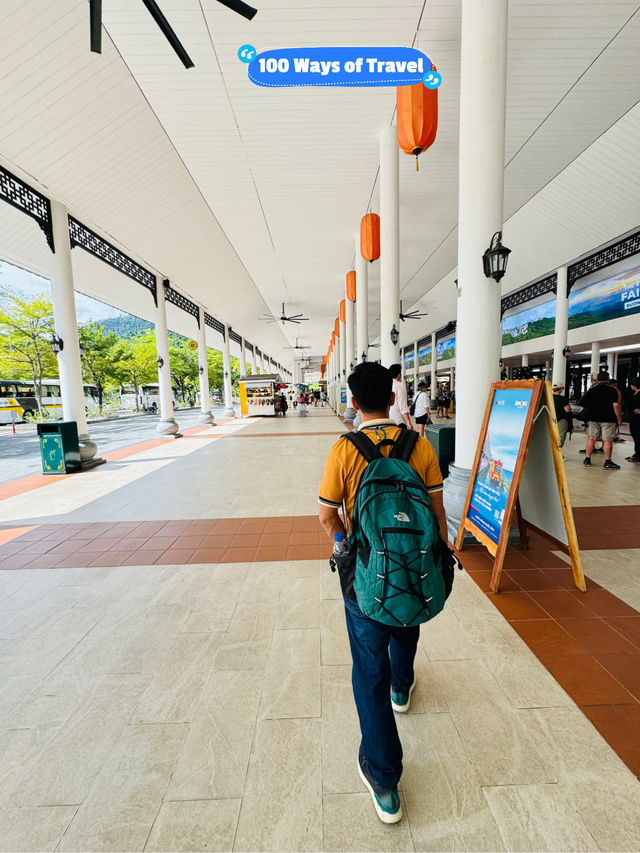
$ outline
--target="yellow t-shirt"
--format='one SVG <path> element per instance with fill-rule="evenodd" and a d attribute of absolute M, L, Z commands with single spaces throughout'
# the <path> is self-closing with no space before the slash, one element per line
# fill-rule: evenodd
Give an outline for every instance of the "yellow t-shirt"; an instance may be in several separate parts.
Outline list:
<path fill-rule="evenodd" d="M 357 487 L 367 462 L 350 441 L 341 437 L 330 450 L 319 492 L 319 503 L 334 508 L 340 508 L 344 502 L 346 507 L 347 519 L 351 518 Z M 443 487 L 442 477 L 435 452 L 430 442 L 423 437 L 419 437 L 409 461 L 410 466 L 417 472 L 424 481 L 429 492 L 441 491 Z M 391 419 L 365 421 L 360 427 L 375 444 L 386 438 L 396 440 L 401 430 Z M 391 446 L 387 445 L 380 451 L 386 456 L 390 454 Z"/>

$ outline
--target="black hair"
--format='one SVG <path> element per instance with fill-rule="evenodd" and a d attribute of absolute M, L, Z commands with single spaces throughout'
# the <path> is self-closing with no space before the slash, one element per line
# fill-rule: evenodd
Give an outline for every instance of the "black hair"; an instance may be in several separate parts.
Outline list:
<path fill-rule="evenodd" d="M 359 363 L 348 379 L 348 384 L 352 394 L 360 410 L 366 414 L 383 412 L 389 407 L 392 388 L 392 377 L 390 372 L 380 364 L 373 362 Z"/>
<path fill-rule="evenodd" d="M 402 367 L 400 363 L 393 363 L 388 369 L 393 380 L 402 372 Z"/>
<path fill-rule="evenodd" d="M 610 376 L 608 372 L 606 371 L 600 371 L 597 375 L 597 381 L 600 382 L 607 382 L 610 380 Z"/>

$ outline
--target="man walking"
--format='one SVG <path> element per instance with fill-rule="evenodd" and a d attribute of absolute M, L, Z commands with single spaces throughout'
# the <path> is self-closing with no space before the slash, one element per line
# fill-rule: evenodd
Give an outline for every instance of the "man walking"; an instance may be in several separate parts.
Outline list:
<path fill-rule="evenodd" d="M 394 396 L 389 414 L 396 424 L 403 426 L 411 430 L 412 426 L 410 416 L 410 408 L 408 402 L 406 387 L 401 380 L 402 374 L 402 370 L 401 363 L 390 365 L 389 372 L 393 380 L 392 389 Z"/>
<path fill-rule="evenodd" d="M 586 453 L 584 461 L 585 466 L 592 466 L 591 457 L 597 439 L 601 438 L 605 457 L 603 468 L 610 470 L 619 470 L 620 466 L 612 461 L 612 444 L 622 420 L 622 409 L 616 389 L 610 386 L 610 377 L 608 372 L 604 371 L 597 374 L 597 380 L 582 397 L 578 404 L 588 410 L 588 419 Z"/>
<path fill-rule="evenodd" d="M 345 614 L 353 662 L 352 683 L 362 737 L 358 760 L 358 771 L 370 793 L 378 816 L 384 823 L 395 823 L 401 819 L 402 813 L 397 787 L 402 771 L 402 749 L 394 717 L 394 711 L 401 713 L 408 711 L 415 682 L 414 661 L 419 635 L 419 627 L 392 627 L 363 615 L 354 593 L 344 592 Z M 345 527 L 338 511 L 344 505 L 346 526 L 350 527 L 357 487 L 368 462 L 350 441 L 341 436 L 330 451 L 319 493 L 319 520 L 332 541 L 336 534 L 345 534 Z M 388 457 L 391 445 L 403 432 L 390 416 L 390 407 L 394 402 L 391 371 L 372 361 L 358 365 L 348 380 L 353 406 L 362 416 L 360 428 L 374 444 L 385 442 L 380 451 Z M 419 436 L 408 462 L 425 483 L 443 540 L 447 541 L 447 529 L 442 496 L 442 477 L 434 450 L 426 439 Z"/>

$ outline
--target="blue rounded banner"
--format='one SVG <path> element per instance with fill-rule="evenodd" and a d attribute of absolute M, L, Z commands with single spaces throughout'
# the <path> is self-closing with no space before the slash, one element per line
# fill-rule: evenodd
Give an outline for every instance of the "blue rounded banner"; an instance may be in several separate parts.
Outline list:
<path fill-rule="evenodd" d="M 431 72 L 432 66 L 428 57 L 418 49 L 403 47 L 312 47 L 308 48 L 289 48 L 268 50 L 260 53 L 248 65 L 249 79 L 256 85 L 267 87 L 317 86 L 392 86 L 417 84 Z"/>

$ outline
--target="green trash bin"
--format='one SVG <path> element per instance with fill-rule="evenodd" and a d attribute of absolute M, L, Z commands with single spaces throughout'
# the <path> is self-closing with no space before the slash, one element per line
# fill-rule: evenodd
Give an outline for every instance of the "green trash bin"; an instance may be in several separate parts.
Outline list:
<path fill-rule="evenodd" d="M 52 423 L 38 423 L 37 428 L 40 444 L 43 474 L 65 474 L 81 470 L 80 452 L 77 428 L 77 423 L 73 421 L 59 421 Z"/>
<path fill-rule="evenodd" d="M 451 424 L 431 424 L 426 427 L 425 435 L 434 448 L 443 478 L 447 477 L 449 473 L 449 463 L 453 462 L 455 457 L 455 425 Z"/>

